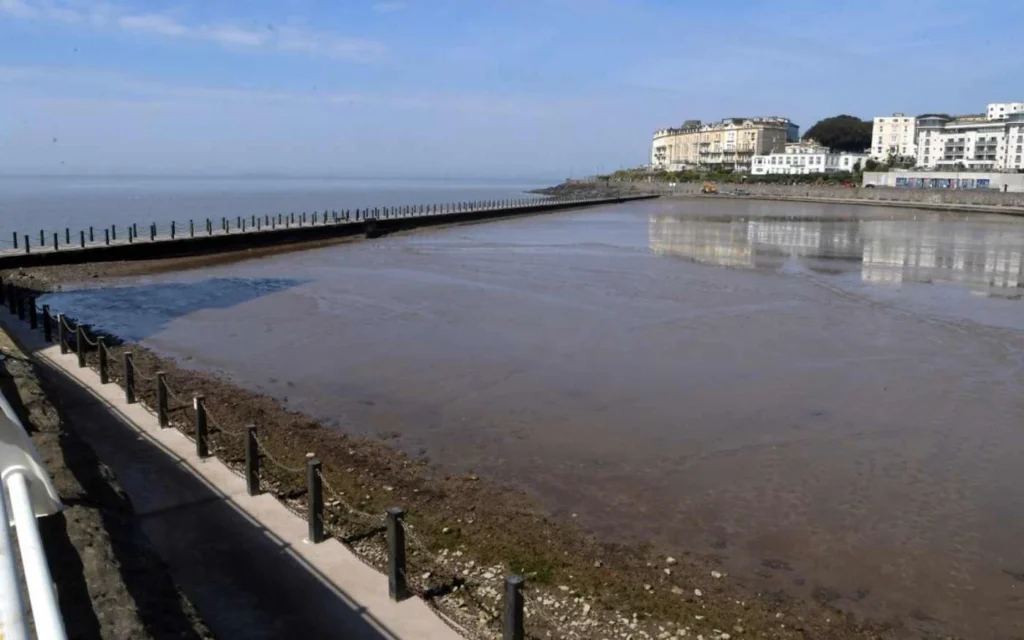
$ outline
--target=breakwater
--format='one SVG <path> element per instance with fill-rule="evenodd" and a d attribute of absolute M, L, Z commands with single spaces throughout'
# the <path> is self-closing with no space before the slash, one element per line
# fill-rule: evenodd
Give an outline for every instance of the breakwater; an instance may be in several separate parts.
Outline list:
<path fill-rule="evenodd" d="M 530 198 L 323 211 L 213 219 L 192 220 L 164 225 L 152 224 L 142 227 L 136 224 L 108 227 L 91 226 L 75 230 L 68 228 L 56 232 L 12 233 L 11 239 L 0 242 L 0 269 L 181 257 L 362 235 L 372 237 L 417 228 L 557 211 L 576 207 L 615 203 L 631 200 L 656 197 L 656 193 L 624 196 L 611 195 L 591 196 L 568 195 L 544 199 Z"/>

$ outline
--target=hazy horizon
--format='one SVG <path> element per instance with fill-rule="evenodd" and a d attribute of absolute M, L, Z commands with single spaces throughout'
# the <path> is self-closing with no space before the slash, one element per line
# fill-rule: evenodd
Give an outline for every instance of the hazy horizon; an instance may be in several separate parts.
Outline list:
<path fill-rule="evenodd" d="M 321 0 L 232 3 L 144 0 L 0 0 L 0 174 L 235 174 L 244 173 L 374 176 L 530 176 L 547 180 L 590 175 L 648 162 L 651 132 L 692 119 L 778 115 L 793 119 L 804 132 L 821 118 L 846 113 L 865 118 L 897 112 L 980 113 L 988 102 L 1024 100 L 1024 61 L 1013 55 L 1024 6 L 983 1 L 969 6 L 947 0 L 896 3 L 868 0 L 852 5 L 824 5 L 815 1 L 674 4 L 665 0 L 535 0 L 520 3 L 422 0 L 331 3 Z"/>

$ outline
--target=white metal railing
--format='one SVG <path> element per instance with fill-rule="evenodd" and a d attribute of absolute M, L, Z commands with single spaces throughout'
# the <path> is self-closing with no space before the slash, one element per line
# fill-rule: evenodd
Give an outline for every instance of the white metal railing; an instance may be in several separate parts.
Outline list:
<path fill-rule="evenodd" d="M 36 518 L 59 512 L 63 507 L 36 450 L 13 409 L 5 397 L 0 392 L 0 476 L 3 486 L 0 492 L 0 637 L 4 640 L 26 640 L 30 638 L 26 617 L 26 609 L 18 576 L 18 569 L 11 531 L 12 525 L 17 535 L 17 545 L 32 613 L 36 637 L 40 640 L 66 640 L 66 635 L 54 585 L 52 581 Z"/>

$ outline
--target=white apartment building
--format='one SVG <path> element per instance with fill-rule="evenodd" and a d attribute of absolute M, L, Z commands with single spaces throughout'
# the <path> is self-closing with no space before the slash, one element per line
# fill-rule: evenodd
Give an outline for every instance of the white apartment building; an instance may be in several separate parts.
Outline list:
<path fill-rule="evenodd" d="M 767 154 L 753 156 L 751 171 L 752 175 L 832 173 L 842 171 L 852 171 L 859 161 L 862 168 L 864 161 L 870 157 L 868 154 L 860 154 L 835 152 L 811 140 L 805 142 L 786 144 L 781 152 L 774 152 Z"/>
<path fill-rule="evenodd" d="M 1024 168 L 1024 103 L 989 103 L 986 115 L 966 116 L 953 118 L 942 115 L 927 115 L 917 119 L 918 138 L 917 143 L 916 165 L 921 168 L 947 171 L 961 169 L 975 171 L 1012 171 Z"/>
<path fill-rule="evenodd" d="M 900 113 L 895 113 L 890 117 L 877 117 L 873 118 L 872 143 L 869 156 L 878 161 L 885 161 L 890 155 L 894 156 L 915 157 L 916 153 L 915 143 L 916 137 L 916 118 Z"/>
<path fill-rule="evenodd" d="M 1024 102 L 1014 102 L 1010 103 L 989 103 L 986 115 L 988 120 L 993 120 L 1004 119 L 1013 114 L 1020 113 L 1024 113 Z"/>

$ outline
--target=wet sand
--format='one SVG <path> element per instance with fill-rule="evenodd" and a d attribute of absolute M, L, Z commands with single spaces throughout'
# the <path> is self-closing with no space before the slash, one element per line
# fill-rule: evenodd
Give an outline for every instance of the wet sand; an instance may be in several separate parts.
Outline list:
<path fill-rule="evenodd" d="M 51 305 L 200 369 L 214 370 L 350 433 L 397 434 L 400 446 L 445 468 L 475 471 L 532 490 L 556 511 L 610 540 L 643 541 L 715 555 L 731 570 L 763 589 L 814 597 L 876 619 L 899 619 L 920 630 L 980 637 L 1012 637 L 1024 627 L 1024 480 L 1021 389 L 1024 383 L 1023 223 L 999 216 L 963 216 L 867 207 L 728 201 L 659 201 L 406 235 L 176 274 L 153 275 L 115 282 L 119 288 L 51 296 Z"/>

